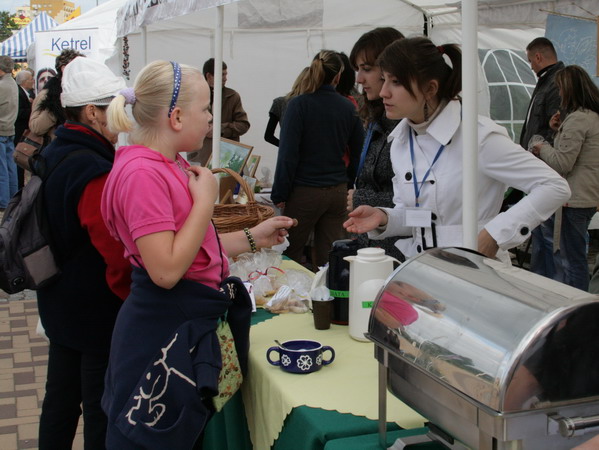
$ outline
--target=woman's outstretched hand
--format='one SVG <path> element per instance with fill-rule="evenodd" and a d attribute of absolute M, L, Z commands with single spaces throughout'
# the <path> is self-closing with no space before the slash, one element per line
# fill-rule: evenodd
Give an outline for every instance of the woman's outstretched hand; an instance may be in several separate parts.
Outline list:
<path fill-rule="evenodd" d="M 288 229 L 297 225 L 297 221 L 298 220 L 283 216 L 278 216 L 269 219 L 257 225 L 250 230 L 253 237 L 258 248 L 268 248 L 282 243 L 288 234 Z"/>
<path fill-rule="evenodd" d="M 374 230 L 377 227 L 386 225 L 388 220 L 386 213 L 379 209 L 366 205 L 362 205 L 357 208 L 348 214 L 350 218 L 342 224 L 348 232 L 359 234 Z"/>

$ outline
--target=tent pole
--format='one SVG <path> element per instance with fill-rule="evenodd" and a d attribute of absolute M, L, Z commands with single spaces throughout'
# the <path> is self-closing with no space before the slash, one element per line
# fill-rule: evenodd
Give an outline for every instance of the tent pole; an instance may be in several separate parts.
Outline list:
<path fill-rule="evenodd" d="M 478 38 L 477 34 L 478 22 L 478 0 L 462 2 L 462 56 L 463 116 L 462 120 L 464 147 L 463 152 L 463 177 L 462 184 L 463 206 L 462 218 L 463 224 L 463 243 L 465 248 L 477 249 L 478 222 L 478 190 L 477 169 L 478 165 L 477 98 L 478 74 L 475 68 L 478 67 Z"/>
<path fill-rule="evenodd" d="M 147 31 L 146 26 L 142 26 L 141 29 L 142 44 L 143 50 L 142 54 L 143 56 L 143 63 L 142 67 L 145 67 L 147 64 L 147 57 L 148 53 L 147 48 L 148 48 L 147 43 Z"/>
<path fill-rule="evenodd" d="M 222 72 L 223 50 L 224 7 L 222 5 L 217 7 L 216 27 L 215 36 L 215 55 L 214 78 L 214 93 L 212 110 L 213 118 L 213 129 L 212 152 L 212 156 L 211 160 L 213 168 L 220 167 L 220 146 L 222 106 Z"/>

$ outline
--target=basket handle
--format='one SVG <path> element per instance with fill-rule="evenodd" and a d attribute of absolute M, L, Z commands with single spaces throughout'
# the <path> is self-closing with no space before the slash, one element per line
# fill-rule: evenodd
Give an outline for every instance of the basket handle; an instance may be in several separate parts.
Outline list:
<path fill-rule="evenodd" d="M 247 183 L 240 174 L 231 169 L 227 168 L 215 168 L 211 170 L 213 174 L 219 173 L 223 173 L 227 175 L 231 176 L 239 183 L 241 188 L 243 189 L 246 194 L 248 199 L 248 203 L 251 202 L 255 202 L 254 194 Z"/>

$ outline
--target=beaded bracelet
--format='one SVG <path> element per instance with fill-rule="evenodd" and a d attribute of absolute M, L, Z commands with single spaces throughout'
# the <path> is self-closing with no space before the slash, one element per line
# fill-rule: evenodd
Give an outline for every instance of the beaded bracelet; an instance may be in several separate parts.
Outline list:
<path fill-rule="evenodd" d="M 248 228 L 244 228 L 243 230 L 245 234 L 250 245 L 250 249 L 252 253 L 256 253 L 257 251 L 257 247 L 254 239 L 253 236 Z"/>

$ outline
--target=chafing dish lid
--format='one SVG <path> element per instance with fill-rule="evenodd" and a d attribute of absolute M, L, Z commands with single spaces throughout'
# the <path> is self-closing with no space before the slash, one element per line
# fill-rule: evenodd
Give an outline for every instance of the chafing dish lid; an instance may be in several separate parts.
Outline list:
<path fill-rule="evenodd" d="M 552 403 L 599 395 L 599 297 L 466 250 L 448 248 L 429 250 L 407 261 L 392 274 L 379 294 L 372 311 L 369 326 L 369 336 L 376 344 L 389 350 L 392 356 L 417 367 L 426 375 L 432 376 L 497 411 L 516 411 L 536 408 Z"/>

